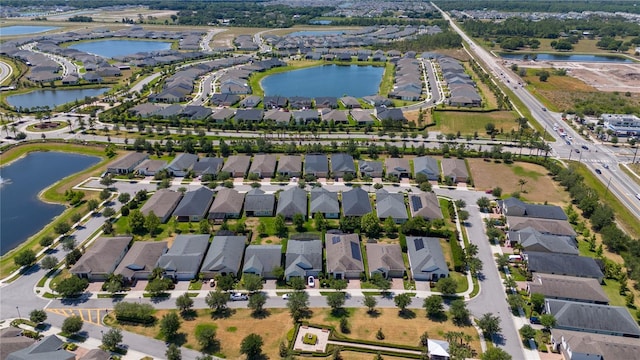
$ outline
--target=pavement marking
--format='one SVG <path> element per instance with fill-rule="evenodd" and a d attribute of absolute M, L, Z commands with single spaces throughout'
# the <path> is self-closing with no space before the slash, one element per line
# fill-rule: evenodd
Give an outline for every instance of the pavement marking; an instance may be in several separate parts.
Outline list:
<path fill-rule="evenodd" d="M 101 318 L 109 312 L 105 309 L 74 309 L 62 308 L 60 309 L 45 309 L 48 311 L 60 315 L 67 317 L 74 316 L 79 316 L 83 321 L 94 324 L 98 325 L 102 325 Z"/>

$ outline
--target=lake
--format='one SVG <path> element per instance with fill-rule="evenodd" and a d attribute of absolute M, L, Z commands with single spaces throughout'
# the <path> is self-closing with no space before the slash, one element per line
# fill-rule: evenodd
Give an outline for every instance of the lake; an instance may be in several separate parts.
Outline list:
<path fill-rule="evenodd" d="M 586 62 L 605 62 L 628 63 L 632 63 L 633 61 L 627 58 L 615 56 L 607 55 L 574 54 L 559 54 L 539 53 L 537 56 L 537 61 L 563 61 Z M 507 59 L 522 60 L 525 54 L 531 58 L 532 54 L 514 53 L 500 53 L 499 55 L 503 58 Z"/>
<path fill-rule="evenodd" d="M 74 101 L 77 99 L 81 100 L 88 96 L 91 97 L 101 95 L 110 89 L 105 87 L 105 88 L 71 89 L 49 90 L 51 89 L 41 90 L 37 90 L 26 93 L 7 96 L 6 101 L 16 109 L 21 107 L 24 108 L 41 107 L 48 106 L 52 109 L 60 105 Z"/>
<path fill-rule="evenodd" d="M 70 175 L 81 171 L 99 162 L 100 158 L 76 154 L 57 152 L 34 152 L 4 167 L 0 168 L 0 172 L 3 182 L 0 186 L 0 239 L 0 255 L 3 255 L 23 242 L 46 226 L 55 217 L 61 214 L 66 209 L 63 205 L 43 203 L 37 196 L 45 188 Z"/>
<path fill-rule="evenodd" d="M 261 80 L 261 85 L 266 96 L 299 96 L 315 98 L 320 96 L 337 97 L 348 95 L 356 97 L 360 97 L 377 94 L 384 72 L 384 67 L 350 65 L 346 66 L 332 65 L 320 66 L 296 70 L 270 75 Z"/>
<path fill-rule="evenodd" d="M 133 40 L 111 40 L 107 39 L 105 40 L 97 40 L 82 42 L 70 45 L 69 48 L 74 49 L 107 58 L 110 58 L 129 55 L 141 52 L 151 52 L 165 50 L 169 50 L 172 43 L 167 41 Z"/>
<path fill-rule="evenodd" d="M 300 36 L 323 36 L 336 35 L 340 35 L 345 33 L 345 31 L 341 30 L 310 30 L 306 31 L 298 31 L 287 34 L 287 36 L 291 37 Z"/>
<path fill-rule="evenodd" d="M 53 26 L 9 26 L 5 27 L 0 27 L 0 35 L 5 36 L 31 34 L 49 31 L 60 28 Z"/>

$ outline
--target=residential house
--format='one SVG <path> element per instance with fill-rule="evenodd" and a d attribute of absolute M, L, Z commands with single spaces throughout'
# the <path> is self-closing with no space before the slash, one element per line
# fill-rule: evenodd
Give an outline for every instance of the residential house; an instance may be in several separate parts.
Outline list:
<path fill-rule="evenodd" d="M 363 260 L 360 245 L 359 234 L 339 234 L 327 233 L 325 236 L 327 274 L 337 279 L 359 279 L 364 270 Z"/>
<path fill-rule="evenodd" d="M 164 269 L 164 275 L 180 281 L 190 280 L 197 277 L 200 266 L 209 246 L 209 234 L 197 234 L 193 235 L 189 235 L 177 235 L 172 244 L 171 248 L 159 258 L 156 266 Z"/>
<path fill-rule="evenodd" d="M 254 108 L 262 101 L 261 97 L 255 95 L 251 95 L 246 97 L 241 101 L 240 102 L 240 107 L 245 108 Z"/>
<path fill-rule="evenodd" d="M 402 158 L 385 158 L 386 176 L 394 176 L 400 179 L 405 178 L 409 178 L 411 173 L 410 170 L 409 160 Z"/>
<path fill-rule="evenodd" d="M 374 95 L 370 96 L 366 96 L 362 98 L 363 101 L 370 105 L 375 107 L 388 106 L 392 105 L 393 103 L 390 99 L 383 97 L 379 95 Z M 378 60 L 373 60 L 376 61 Z"/>
<path fill-rule="evenodd" d="M 614 336 L 602 334 L 586 333 L 582 331 L 573 331 L 553 328 L 551 331 L 551 336 L 552 350 L 561 354 L 564 360 L 584 360 L 633 359 L 637 358 L 640 353 L 640 342 L 634 338 Z"/>
<path fill-rule="evenodd" d="M 376 203 L 377 215 L 379 219 L 384 220 L 391 217 L 397 225 L 406 222 L 408 219 L 408 215 L 404 199 L 404 193 L 390 193 L 383 189 L 376 191 Z"/>
<path fill-rule="evenodd" d="M 375 117 L 382 121 L 405 122 L 406 120 L 402 111 L 402 109 L 398 108 L 389 108 L 380 106 L 376 106 L 373 113 Z"/>
<path fill-rule="evenodd" d="M 528 252 L 524 254 L 527 261 L 527 269 L 529 273 L 537 274 L 535 273 L 562 275 L 597 279 L 600 283 L 603 281 L 604 275 L 598 263 L 592 258 L 572 255 L 548 253 L 536 252 Z"/>
<path fill-rule="evenodd" d="M 305 154 L 304 171 L 305 175 L 309 174 L 313 175 L 318 178 L 325 178 L 329 176 L 328 159 L 325 154 Z"/>
<path fill-rule="evenodd" d="M 252 122 L 256 123 L 262 121 L 264 114 L 262 109 L 237 109 L 235 116 L 235 120 L 238 122 Z"/>
<path fill-rule="evenodd" d="M 370 111 L 368 110 L 351 110 L 350 113 L 354 120 L 358 125 L 364 125 L 373 124 L 375 121 Z"/>
<path fill-rule="evenodd" d="M 578 246 L 576 240 L 569 236 L 562 236 L 547 234 L 543 234 L 532 228 L 526 228 L 518 231 L 510 231 L 507 233 L 507 237 L 512 247 L 518 244 L 526 251 L 544 252 L 575 255 L 579 255 Z"/>
<path fill-rule="evenodd" d="M 361 105 L 357 98 L 350 96 L 344 96 L 339 99 L 342 104 L 343 104 L 345 108 L 352 109 L 357 108 L 361 108 Z"/>
<path fill-rule="evenodd" d="M 245 176 L 250 165 L 251 157 L 247 155 L 230 155 L 227 159 L 221 171 L 230 173 L 232 177 L 243 177 Z"/>
<path fill-rule="evenodd" d="M 377 273 L 381 274 L 384 278 L 402 278 L 404 274 L 405 268 L 401 248 L 399 244 L 366 243 L 367 262 L 369 273 L 369 277 L 371 277 Z"/>
<path fill-rule="evenodd" d="M 181 153 L 172 160 L 167 167 L 167 169 L 172 176 L 179 177 L 183 177 L 187 175 L 192 169 L 198 160 L 198 156 L 194 154 L 185 153 Z"/>
<path fill-rule="evenodd" d="M 111 354 L 108 352 L 104 350 L 100 349 L 91 349 L 85 354 L 77 360 L 111 360 L 112 358 Z"/>
<path fill-rule="evenodd" d="M 535 230 L 543 234 L 546 234 L 560 236 L 566 236 L 575 238 L 577 234 L 576 233 L 571 225 L 568 221 L 549 219 L 544 219 L 523 217 L 507 216 L 507 225 L 511 231 L 518 231 L 530 228 Z"/>
<path fill-rule="evenodd" d="M 427 342 L 428 355 L 431 360 L 449 360 L 451 356 L 449 350 L 449 342 L 441 340 L 428 339 Z"/>
<path fill-rule="evenodd" d="M 317 97 L 313 100 L 315 100 L 315 104 L 316 108 L 325 108 L 336 109 L 338 106 L 338 98 L 334 97 Z"/>
<path fill-rule="evenodd" d="M 364 215 L 372 212 L 371 204 L 368 193 L 360 187 L 355 187 L 350 190 L 342 192 L 342 198 L 343 216 L 355 216 L 360 217 Z"/>
<path fill-rule="evenodd" d="M 125 255 L 129 248 L 132 238 L 131 236 L 125 236 L 121 237 L 115 237 L 109 238 L 103 237 L 97 238 L 89 248 L 68 272 L 91 281 L 100 280 L 105 280 L 110 274 L 114 272 L 116 268 Z"/>
<path fill-rule="evenodd" d="M 287 98 L 279 96 L 265 96 L 263 100 L 263 104 L 265 109 L 279 109 L 286 108 L 288 103 L 288 102 Z"/>
<path fill-rule="evenodd" d="M 254 274 L 266 279 L 276 279 L 275 269 L 281 266 L 282 250 L 281 245 L 250 245 L 246 248 L 245 253 L 244 264 L 242 272 L 245 274 Z"/>
<path fill-rule="evenodd" d="M 247 217 L 254 216 L 265 216 L 269 217 L 274 216 L 275 202 L 275 195 L 266 193 L 262 190 L 258 188 L 254 188 L 246 193 L 244 203 L 244 210 Z"/>
<path fill-rule="evenodd" d="M 147 159 L 142 162 L 134 168 L 134 171 L 140 175 L 145 176 L 155 176 L 157 172 L 167 167 L 167 162 L 163 160 L 155 160 Z"/>
<path fill-rule="evenodd" d="M 293 118 L 297 124 L 308 124 L 311 122 L 319 122 L 320 118 L 318 110 L 314 109 L 307 109 L 303 110 L 297 110 L 293 111 Z"/>
<path fill-rule="evenodd" d="M 576 331 L 632 338 L 640 338 L 640 328 L 627 309 L 624 307 L 594 304 L 551 299 L 545 299 L 545 312 L 554 316 L 556 320 L 556 324 L 553 328 L 564 330 Z"/>
<path fill-rule="evenodd" d="M 213 200 L 214 192 L 205 187 L 202 187 L 196 190 L 187 192 L 182 199 L 176 208 L 173 214 L 177 219 L 179 221 L 183 221 L 198 222 L 203 219 L 206 219 L 207 212 L 209 209 Z"/>
<path fill-rule="evenodd" d="M 107 168 L 107 172 L 113 174 L 128 174 L 133 172 L 136 166 L 148 158 L 148 154 L 135 152 L 131 152 L 109 164 Z"/>
<path fill-rule="evenodd" d="M 321 110 L 322 119 L 331 125 L 331 123 L 336 124 L 348 124 L 349 120 L 348 119 L 347 112 L 335 109 L 325 108 Z"/>
<path fill-rule="evenodd" d="M 306 219 L 307 215 L 307 192 L 299 187 L 292 187 L 279 193 L 279 196 L 277 206 L 276 215 L 282 215 L 286 219 L 292 219 L 294 215 L 299 214 L 303 215 Z"/>
<path fill-rule="evenodd" d="M 302 172 L 302 157 L 299 155 L 281 155 L 278 161 L 277 170 L 278 174 L 285 176 L 292 176 L 299 177 Z"/>
<path fill-rule="evenodd" d="M 64 350 L 65 341 L 63 341 L 55 335 L 48 335 L 41 340 L 34 343 L 27 347 L 8 354 L 5 360 L 39 360 L 43 359 L 52 360 L 75 360 L 76 356 L 74 353 Z M 3 347 L 5 346 L 3 338 Z"/>
<path fill-rule="evenodd" d="M 0 343 L 2 346 L 0 349 L 0 360 L 6 360 L 10 354 L 29 347 L 34 344 L 36 340 L 26 336 L 22 336 L 23 329 L 15 327 L 6 327 L 1 329 L 0 330 Z"/>
<path fill-rule="evenodd" d="M 592 303 L 605 305 L 609 303 L 609 300 L 598 280 L 591 278 L 583 278 L 577 277 L 537 273 L 532 276 L 532 281 L 527 282 L 527 290 L 530 295 L 536 293 L 544 295 L 548 299 L 553 299 Z"/>
<path fill-rule="evenodd" d="M 231 108 L 224 108 L 220 109 L 216 109 L 211 115 L 211 118 L 214 122 L 219 123 L 223 123 L 226 121 L 230 120 L 235 114 L 236 110 Z"/>
<path fill-rule="evenodd" d="M 509 216 L 525 217 L 546 219 L 563 220 L 567 220 L 568 218 L 564 211 L 560 206 L 552 205 L 530 204 L 522 202 L 519 198 L 511 197 L 498 202 L 500 210 L 504 215 Z"/>
<path fill-rule="evenodd" d="M 314 187 L 310 192 L 311 197 L 310 210 L 310 216 L 313 217 L 317 213 L 321 213 L 325 219 L 335 219 L 339 218 L 340 212 L 340 208 L 338 198 L 338 193 L 329 191 L 321 187 Z"/>
<path fill-rule="evenodd" d="M 287 243 L 287 247 L 285 257 L 285 278 L 287 281 L 292 277 L 301 277 L 305 279 L 309 276 L 317 277 L 319 273 L 323 271 L 323 249 L 321 240 L 300 240 L 290 239 Z"/>
<path fill-rule="evenodd" d="M 367 176 L 374 178 L 383 178 L 383 165 L 381 161 L 364 160 L 360 160 L 358 163 L 359 170 L 362 177 Z"/>
<path fill-rule="evenodd" d="M 440 171 L 437 160 L 431 157 L 425 156 L 420 157 L 413 158 L 414 172 L 414 176 L 417 176 L 419 174 L 424 174 L 428 180 L 435 181 L 440 180 Z"/>
<path fill-rule="evenodd" d="M 342 153 L 338 153 L 336 154 L 332 154 L 331 159 L 331 175 L 335 178 L 339 178 L 344 177 L 345 174 L 350 174 L 354 176 L 356 175 L 355 164 L 352 156 L 348 154 Z"/>
<path fill-rule="evenodd" d="M 145 203 L 140 210 L 143 215 L 147 216 L 152 212 L 159 218 L 162 223 L 165 223 L 169 219 L 181 200 L 183 196 L 181 192 L 178 192 L 167 189 L 160 189 L 153 194 Z"/>
<path fill-rule="evenodd" d="M 423 281 L 436 281 L 442 278 L 449 276 L 449 270 L 443 254 L 442 248 L 440 244 L 440 239 L 429 237 L 406 237 L 407 251 L 412 277 L 413 279 Z"/>
<path fill-rule="evenodd" d="M 436 194 L 432 192 L 427 193 L 413 194 L 409 194 L 409 206 L 412 217 L 421 217 L 427 220 L 443 219 L 443 217 L 438 198 L 437 198 Z"/>
<path fill-rule="evenodd" d="M 258 154 L 254 156 L 251 166 L 249 170 L 249 174 L 255 174 L 262 178 L 272 178 L 274 175 L 276 167 L 276 155 L 272 154 Z"/>
<path fill-rule="evenodd" d="M 304 109 L 310 109 L 312 106 L 312 99 L 308 97 L 295 96 L 288 98 L 288 102 L 291 109 L 297 109 L 295 110 Z"/>
<path fill-rule="evenodd" d="M 200 158 L 198 162 L 194 165 L 192 169 L 196 176 L 209 175 L 216 176 L 221 170 L 224 164 L 224 159 L 216 157 L 203 157 L 205 158 Z"/>
<path fill-rule="evenodd" d="M 166 253 L 168 249 L 166 241 L 157 242 L 155 241 L 135 241 L 114 272 L 117 275 L 122 275 L 126 282 L 134 282 L 137 280 L 145 280 L 149 278 L 160 256 Z"/>
<path fill-rule="evenodd" d="M 238 102 L 239 100 L 240 102 L 240 96 L 233 94 L 226 93 L 224 94 L 218 93 L 214 93 L 209 100 L 210 103 L 215 106 L 232 106 Z"/>
<path fill-rule="evenodd" d="M 467 182 L 469 178 L 468 169 L 467 171 L 466 163 L 464 159 L 451 158 L 444 158 L 441 162 L 443 175 L 452 179 L 452 181 L 456 183 L 461 182 Z"/>
<path fill-rule="evenodd" d="M 247 240 L 246 236 L 214 236 L 201 268 L 200 271 L 205 278 L 209 279 L 219 275 L 223 276 L 228 275 L 238 276 L 245 248 L 245 244 Z"/>
<path fill-rule="evenodd" d="M 241 217 L 244 200 L 244 194 L 239 193 L 237 190 L 228 188 L 222 188 L 217 192 L 208 212 L 208 219 L 222 220 L 230 218 L 239 218 Z"/>
<path fill-rule="evenodd" d="M 264 120 L 267 121 L 272 121 L 278 124 L 289 124 L 291 120 L 291 112 L 281 110 L 277 109 L 270 109 L 265 112 L 264 116 Z"/>

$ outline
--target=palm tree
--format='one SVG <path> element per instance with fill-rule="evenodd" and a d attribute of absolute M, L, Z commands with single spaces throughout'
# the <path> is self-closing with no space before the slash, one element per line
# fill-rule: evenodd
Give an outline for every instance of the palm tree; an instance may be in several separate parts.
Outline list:
<path fill-rule="evenodd" d="M 72 121 L 70 120 L 66 120 L 66 123 L 70 130 L 71 132 L 72 130 Z"/>
<path fill-rule="evenodd" d="M 523 190 L 523 187 L 528 181 L 524 179 L 522 179 L 522 178 L 518 180 L 518 185 L 520 185 L 520 192 L 524 191 Z"/>
<path fill-rule="evenodd" d="M 9 136 L 9 129 L 6 123 L 2 125 L 2 130 L 6 132 L 7 136 Z"/>
<path fill-rule="evenodd" d="M 15 125 L 11 125 L 10 130 L 12 133 L 13 131 L 14 137 L 17 135 L 17 129 Z"/>

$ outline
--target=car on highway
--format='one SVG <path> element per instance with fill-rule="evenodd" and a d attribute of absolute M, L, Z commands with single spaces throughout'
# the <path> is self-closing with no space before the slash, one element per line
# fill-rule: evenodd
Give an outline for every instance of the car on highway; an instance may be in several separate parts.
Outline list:
<path fill-rule="evenodd" d="M 571 145 L 571 142 L 568 140 L 566 140 L 566 144 L 569 145 Z"/>
<path fill-rule="evenodd" d="M 546 111 L 548 110 L 544 107 L 543 106 L 542 111 Z"/>
<path fill-rule="evenodd" d="M 248 300 L 248 296 L 246 294 L 238 293 L 232 293 L 230 296 L 230 300 L 235 301 L 244 301 Z"/>
<path fill-rule="evenodd" d="M 609 165 L 607 164 L 603 164 L 603 168 L 608 169 L 609 169 Z"/>
<path fill-rule="evenodd" d="M 595 172 L 598 174 L 602 174 L 602 171 L 599 169 L 595 169 Z"/>
<path fill-rule="evenodd" d="M 580 153 L 580 150 L 579 149 L 575 149 L 575 151 L 576 153 Z"/>
<path fill-rule="evenodd" d="M 583 148 L 581 149 L 588 150 L 590 149 L 585 145 L 580 146 Z"/>
<path fill-rule="evenodd" d="M 636 198 L 640 200 L 640 193 L 637 193 L 635 194 Z"/>

